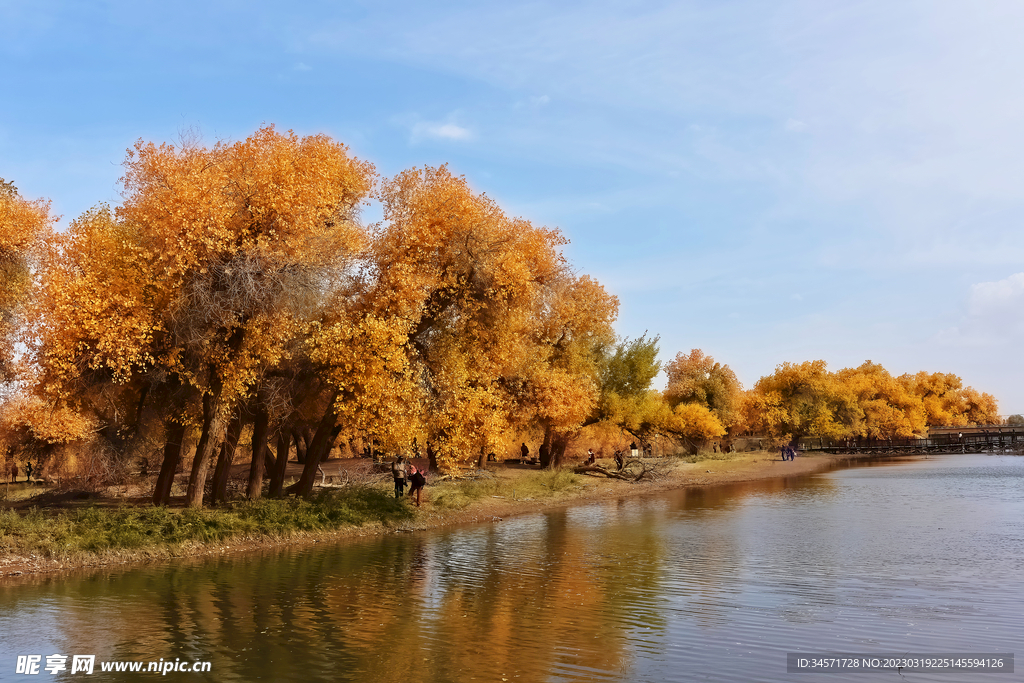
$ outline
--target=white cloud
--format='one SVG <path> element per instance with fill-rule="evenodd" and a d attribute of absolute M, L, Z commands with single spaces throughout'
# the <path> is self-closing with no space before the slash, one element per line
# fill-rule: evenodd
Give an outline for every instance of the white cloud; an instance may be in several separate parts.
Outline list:
<path fill-rule="evenodd" d="M 999 281 L 978 283 L 972 286 L 968 301 L 967 312 L 958 325 L 942 330 L 935 338 L 941 344 L 955 346 L 984 347 L 999 346 L 1024 340 L 1024 272 L 1014 274 Z"/>
<path fill-rule="evenodd" d="M 972 286 L 969 307 L 970 315 L 977 317 L 1010 317 L 1024 320 L 1024 271 L 995 282 L 982 282 Z"/>
<path fill-rule="evenodd" d="M 434 139 L 460 141 L 472 140 L 474 136 L 470 129 L 450 122 L 425 122 L 421 121 L 414 124 L 411 131 L 411 141 L 415 143 L 427 139 Z"/>

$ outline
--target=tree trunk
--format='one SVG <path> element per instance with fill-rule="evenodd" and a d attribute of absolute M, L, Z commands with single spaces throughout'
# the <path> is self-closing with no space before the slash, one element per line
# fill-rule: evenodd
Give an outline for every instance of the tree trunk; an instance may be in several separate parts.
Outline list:
<path fill-rule="evenodd" d="M 323 460 L 325 461 L 330 459 L 330 454 L 335 446 L 342 429 L 342 425 L 336 425 L 332 430 L 330 435 L 328 441 Z"/>
<path fill-rule="evenodd" d="M 288 462 L 289 451 L 292 439 L 291 432 L 287 430 L 282 426 L 278 434 L 277 447 L 277 457 L 270 484 L 268 495 L 275 498 L 282 496 L 283 490 L 283 483 L 286 476 L 286 470 Z"/>
<path fill-rule="evenodd" d="M 169 501 L 171 489 L 173 484 L 174 476 L 178 466 L 181 454 L 182 444 L 186 430 L 186 426 L 173 422 L 169 422 L 166 427 L 166 434 L 163 461 L 152 499 L 154 505 L 166 505 Z"/>
<path fill-rule="evenodd" d="M 544 440 L 540 447 L 539 452 L 540 464 L 541 468 L 546 468 L 550 467 L 552 463 L 551 456 L 552 430 L 550 426 L 546 426 Z"/>
<path fill-rule="evenodd" d="M 209 415 L 204 421 L 203 433 L 197 446 L 186 495 L 186 502 L 189 507 L 202 508 L 206 479 L 213 454 L 223 440 L 225 430 L 227 426 L 229 409 L 225 406 L 219 405 L 219 400 L 215 401 L 213 397 L 207 396 L 204 399 L 204 407 L 208 403 L 210 407 L 209 411 L 203 410 Z"/>
<path fill-rule="evenodd" d="M 311 493 L 317 469 L 324 454 L 332 431 L 335 426 L 337 418 L 334 408 L 334 404 L 337 394 L 335 394 L 328 403 L 328 407 L 307 449 L 306 458 L 302 475 L 296 486 L 296 494 L 307 498 Z"/>
<path fill-rule="evenodd" d="M 297 428 L 292 431 L 292 436 L 295 442 L 296 450 L 296 462 L 303 465 L 306 461 L 306 446 L 307 442 L 303 439 L 303 435 Z"/>
<path fill-rule="evenodd" d="M 132 427 L 133 431 L 137 433 L 140 427 L 141 422 L 146 400 L 152 387 L 152 383 L 149 383 L 142 388 L 136 410 L 135 421 Z"/>
<path fill-rule="evenodd" d="M 212 485 L 212 499 L 213 503 L 222 502 L 227 502 L 227 485 L 230 478 L 231 468 L 241 430 L 241 414 L 237 411 L 228 426 L 223 443 L 221 444 L 220 453 L 215 470 Z"/>
<path fill-rule="evenodd" d="M 437 455 L 430 442 L 428 440 L 426 451 L 427 449 L 428 468 L 431 473 L 438 473 Z"/>
<path fill-rule="evenodd" d="M 263 451 L 264 455 L 264 476 L 269 476 L 276 468 L 276 459 L 269 443 L 269 439 L 265 439 Z"/>
<path fill-rule="evenodd" d="M 252 443 L 252 455 L 247 490 L 247 496 L 251 501 L 260 498 L 262 492 L 263 474 L 266 467 L 265 456 L 267 449 L 267 435 L 269 424 L 269 415 L 264 408 L 258 408 L 253 428 Z"/>
<path fill-rule="evenodd" d="M 557 434 L 552 437 L 551 454 L 551 459 L 552 467 L 561 467 L 564 461 L 564 456 L 569 440 L 566 434 Z"/>

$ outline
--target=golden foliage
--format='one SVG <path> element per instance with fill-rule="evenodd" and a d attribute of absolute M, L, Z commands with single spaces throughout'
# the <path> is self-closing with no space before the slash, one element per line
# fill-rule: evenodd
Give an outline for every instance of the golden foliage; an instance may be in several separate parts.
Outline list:
<path fill-rule="evenodd" d="M 692 349 L 689 354 L 680 353 L 665 367 L 668 380 L 665 395 L 670 404 L 674 406 L 683 403 L 696 403 L 704 406 L 713 412 L 722 426 L 728 429 L 740 422 L 743 393 L 742 386 L 734 373 L 728 366 L 715 362 L 713 358 L 705 354 L 699 349 Z"/>
<path fill-rule="evenodd" d="M 412 440 L 422 432 L 420 422 L 422 415 L 407 352 L 407 324 L 397 320 L 384 320 L 369 316 L 361 318 L 337 317 L 327 324 L 314 323 L 308 341 L 310 359 L 337 392 L 333 406 L 339 422 L 348 433 L 369 433 L 388 450 L 404 450 Z"/>
<path fill-rule="evenodd" d="M 96 426 L 91 420 L 72 408 L 65 406 L 55 406 L 46 402 L 43 398 L 34 394 L 20 393 L 0 405 L 0 443 L 11 446 L 15 441 L 26 438 L 45 444 L 63 444 L 88 438 L 95 430 Z"/>
<path fill-rule="evenodd" d="M 595 367 L 588 357 L 589 349 L 609 336 L 617 302 L 592 280 L 569 274 L 559 248 L 566 242 L 559 232 L 506 216 L 490 198 L 473 192 L 465 181 L 442 168 L 411 169 L 382 184 L 380 195 L 385 219 L 372 248 L 373 287 L 365 302 L 380 317 L 409 321 L 408 350 L 424 408 L 423 424 L 443 468 L 454 468 L 502 439 L 511 426 L 536 421 L 568 428 L 578 425 L 590 412 L 596 399 Z"/>
<path fill-rule="evenodd" d="M 868 361 L 856 368 L 843 369 L 835 373 L 828 372 L 824 360 L 798 364 L 783 363 L 774 374 L 760 379 L 748 396 L 744 405 L 745 417 L 750 428 L 778 443 L 804 436 L 838 439 L 854 437 L 899 438 L 924 433 L 928 426 L 982 424 L 998 423 L 998 406 L 993 396 L 962 387 L 962 380 L 954 374 L 922 373 L 894 378 L 882 366 Z"/>
<path fill-rule="evenodd" d="M 40 250 L 52 234 L 52 219 L 49 213 L 49 202 L 44 200 L 28 201 L 19 196 L 12 184 L 0 180 L 0 380 L 8 379 L 9 365 L 12 359 L 15 334 L 21 310 L 28 300 L 33 281 L 31 268 L 34 261 L 38 258 Z"/>
<path fill-rule="evenodd" d="M 954 374 L 920 372 L 913 375 L 906 374 L 899 377 L 898 381 L 922 403 L 928 425 L 965 426 L 975 424 L 995 424 L 999 422 L 997 401 L 992 395 L 978 392 L 971 387 L 963 387 L 962 379 Z"/>
<path fill-rule="evenodd" d="M 679 403 L 674 407 L 669 425 L 672 432 L 698 443 L 722 436 L 726 434 L 726 429 L 715 412 L 702 403 Z"/>
<path fill-rule="evenodd" d="M 82 375 L 89 371 L 100 371 L 109 375 L 115 382 L 124 382 L 138 369 L 154 363 L 153 341 L 163 328 L 153 303 L 151 272 L 140 258 L 137 232 L 115 219 L 109 208 L 101 206 L 84 214 L 72 223 L 67 231 L 53 236 L 47 246 L 42 265 L 43 278 L 39 296 L 32 310 L 31 331 L 36 362 L 43 371 L 43 392 L 55 399 L 64 400 L 81 390 Z"/>

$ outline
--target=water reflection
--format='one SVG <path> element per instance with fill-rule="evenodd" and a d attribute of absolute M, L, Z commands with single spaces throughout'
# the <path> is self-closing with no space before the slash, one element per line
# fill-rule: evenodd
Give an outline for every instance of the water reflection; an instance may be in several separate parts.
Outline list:
<path fill-rule="evenodd" d="M 16 654 L 96 654 L 98 660 L 209 659 L 217 681 L 470 681 L 786 680 L 786 651 L 1012 651 L 1024 604 L 1017 588 L 1024 538 L 1023 459 L 959 456 L 856 468 L 821 476 L 679 491 L 669 495 L 584 506 L 482 526 L 213 560 L 192 566 L 165 566 L 9 584 L 0 589 L 0 636 L 8 647 L 0 661 L 0 679 L 12 679 Z M 913 680 L 958 680 L 949 674 L 914 674 Z M 137 674 L 103 674 L 102 681 L 137 680 Z M 167 680 L 197 680 L 193 674 L 168 674 Z M 1011 679 L 989 674 L 986 682 Z"/>

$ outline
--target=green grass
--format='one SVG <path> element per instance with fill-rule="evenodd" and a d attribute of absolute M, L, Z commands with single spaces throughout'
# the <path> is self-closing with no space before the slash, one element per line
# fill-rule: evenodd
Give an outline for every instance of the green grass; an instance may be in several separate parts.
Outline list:
<path fill-rule="evenodd" d="M 376 522 L 387 525 L 395 524 L 412 518 L 413 514 L 408 506 L 382 490 L 369 487 L 359 487 L 337 492 L 325 492 L 309 500 L 300 499 L 244 501 L 223 508 L 173 510 L 162 507 L 131 507 L 107 508 L 93 506 L 50 514 L 35 508 L 25 515 L 10 511 L 0 511 L 0 553 L 34 554 L 57 559 L 83 554 L 102 554 L 112 551 L 140 551 L 150 549 L 177 549 L 189 544 L 221 542 L 234 538 L 287 537 L 298 533 L 324 531 Z"/>
<path fill-rule="evenodd" d="M 708 451 L 702 450 L 696 454 L 692 454 L 683 455 L 682 458 L 685 462 L 694 463 L 705 461 L 723 461 L 735 459 L 741 456 L 743 453 L 728 453 Z"/>
<path fill-rule="evenodd" d="M 462 510 L 474 502 L 487 497 L 499 497 L 513 500 L 556 498 L 558 494 L 581 485 L 582 478 L 568 470 L 559 469 L 542 471 L 515 478 L 509 478 L 498 476 L 482 479 L 445 481 L 431 486 L 429 490 L 430 500 L 434 506 L 441 509 Z"/>

